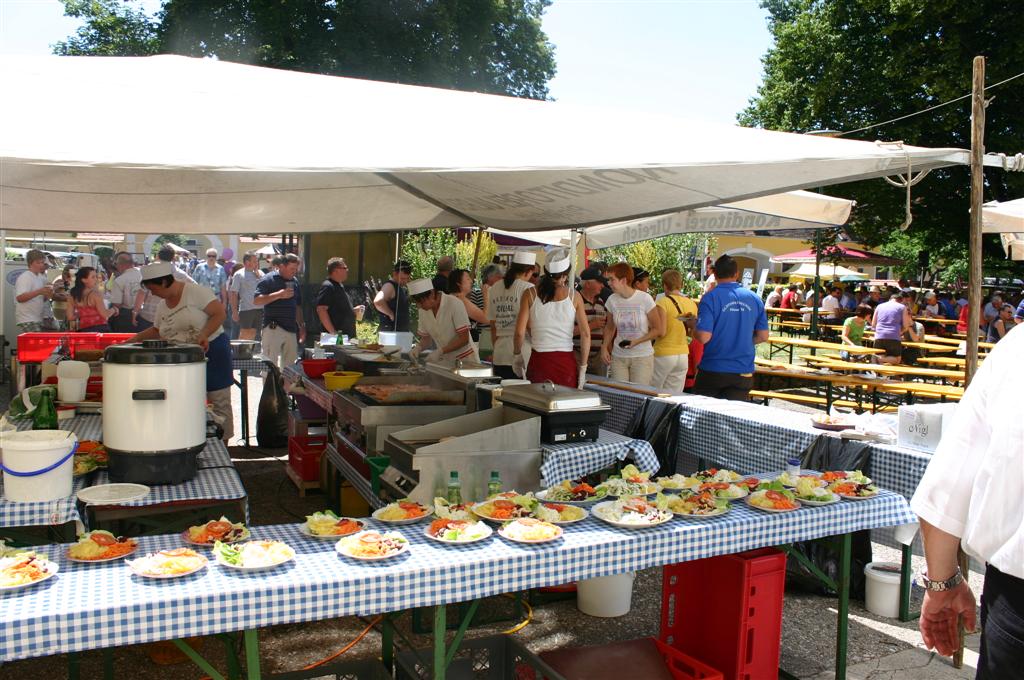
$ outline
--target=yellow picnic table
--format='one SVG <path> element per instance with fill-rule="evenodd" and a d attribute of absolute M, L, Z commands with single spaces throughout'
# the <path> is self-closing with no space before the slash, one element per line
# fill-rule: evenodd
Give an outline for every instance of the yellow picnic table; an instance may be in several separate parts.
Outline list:
<path fill-rule="evenodd" d="M 955 319 L 949 319 L 938 317 L 916 316 L 912 318 L 923 323 L 934 323 L 946 325 L 955 325 L 960 322 Z"/>
<path fill-rule="evenodd" d="M 966 342 L 966 336 L 962 337 L 948 337 L 933 335 L 925 335 L 925 341 L 958 347 Z M 990 349 L 994 348 L 995 343 L 980 341 L 978 343 L 979 348 Z"/>
<path fill-rule="evenodd" d="M 964 371 L 958 371 L 886 364 L 868 364 L 838 360 L 827 357 L 813 357 L 807 356 L 805 361 L 823 366 L 833 370 L 857 371 L 859 372 L 870 371 L 880 375 L 903 375 L 933 378 L 958 382 L 964 379 Z"/>
<path fill-rule="evenodd" d="M 782 346 L 788 346 L 790 363 L 793 363 L 794 354 L 793 349 L 797 347 L 809 348 L 813 350 L 838 351 L 845 351 L 855 355 L 862 355 L 881 354 L 884 350 L 868 347 L 845 345 L 837 343 L 799 338 L 787 338 L 779 336 L 773 336 L 768 339 L 769 345 Z M 769 353 L 772 357 L 778 350 L 769 349 Z"/>
<path fill-rule="evenodd" d="M 766 403 L 772 398 L 830 409 L 833 405 L 855 409 L 859 412 L 869 408 L 873 412 L 880 410 L 892 410 L 898 405 L 889 400 L 880 400 L 878 392 L 886 392 L 906 395 L 911 389 L 886 390 L 889 385 L 900 384 L 884 378 L 874 378 L 831 372 L 823 372 L 803 366 L 757 358 L 755 372 L 758 385 L 768 388 L 751 390 L 751 398 L 761 399 Z M 819 395 L 824 391 L 824 396 L 809 395 L 805 393 L 774 391 L 770 389 L 772 380 L 779 380 L 809 382 Z M 943 395 L 934 394 L 923 388 L 919 395 L 939 398 Z M 863 367 L 870 368 L 870 364 Z"/>
<path fill-rule="evenodd" d="M 948 399 L 959 401 L 962 397 L 964 393 L 964 388 L 959 386 L 941 385 L 927 383 L 909 382 L 897 382 L 893 383 L 889 383 L 884 386 L 879 388 L 884 391 L 895 392 L 908 393 L 913 395 L 933 398 Z"/>

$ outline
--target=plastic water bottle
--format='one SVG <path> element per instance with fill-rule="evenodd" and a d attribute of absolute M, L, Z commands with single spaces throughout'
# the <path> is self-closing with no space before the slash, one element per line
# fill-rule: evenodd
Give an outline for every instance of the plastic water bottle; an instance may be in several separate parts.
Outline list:
<path fill-rule="evenodd" d="M 796 458 L 789 458 L 786 462 L 786 472 L 789 477 L 794 480 L 800 477 L 801 471 L 800 459 Z"/>
<path fill-rule="evenodd" d="M 449 481 L 447 487 L 447 499 L 450 505 L 458 505 L 462 504 L 461 489 L 461 485 L 457 471 L 451 471 Z"/>
<path fill-rule="evenodd" d="M 490 498 L 502 492 L 502 484 L 500 478 L 499 471 L 491 471 L 489 481 L 487 487 L 487 496 Z"/>

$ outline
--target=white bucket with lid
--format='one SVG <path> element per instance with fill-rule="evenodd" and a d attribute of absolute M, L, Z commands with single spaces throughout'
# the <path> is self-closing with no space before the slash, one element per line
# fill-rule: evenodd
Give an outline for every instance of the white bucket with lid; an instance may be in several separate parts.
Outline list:
<path fill-rule="evenodd" d="M 632 590 L 636 574 L 632 571 L 616 575 L 582 580 L 577 581 L 577 607 L 582 613 L 597 617 L 617 617 L 626 615 L 631 609 Z"/>
<path fill-rule="evenodd" d="M 871 562 L 865 566 L 866 585 L 865 602 L 866 608 L 871 612 L 879 616 L 894 618 L 899 615 L 899 609 L 900 565 L 890 562 Z"/>
<path fill-rule="evenodd" d="M 58 382 L 57 387 L 59 400 L 67 402 L 79 402 L 84 401 L 87 390 L 87 385 L 91 370 L 88 363 L 79 361 L 66 360 L 59 363 L 57 367 L 57 374 Z"/>
<path fill-rule="evenodd" d="M 7 501 L 20 502 L 42 502 L 56 500 L 70 496 L 72 492 L 73 470 L 73 456 L 79 442 L 72 432 L 61 430 L 34 430 L 17 432 L 4 432 L 0 437 L 0 449 L 2 449 L 3 495 Z"/>

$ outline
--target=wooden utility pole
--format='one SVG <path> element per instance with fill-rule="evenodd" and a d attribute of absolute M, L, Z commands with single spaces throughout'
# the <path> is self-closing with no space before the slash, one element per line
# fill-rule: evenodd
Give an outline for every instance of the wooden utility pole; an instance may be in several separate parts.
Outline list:
<path fill-rule="evenodd" d="M 470 271 L 471 277 L 475 280 L 477 273 L 479 255 L 481 247 L 482 238 L 485 227 L 483 226 L 478 226 L 476 233 L 476 240 L 471 270 Z"/>
<path fill-rule="evenodd" d="M 971 171 L 970 218 L 969 245 L 968 314 L 967 344 L 965 362 L 965 387 L 969 384 L 977 370 L 978 360 L 978 333 L 982 311 L 981 307 L 983 275 L 982 270 L 982 211 L 984 180 L 983 168 L 985 111 L 985 57 L 978 56 L 973 59 L 973 69 L 970 167 Z M 962 617 L 959 622 L 960 644 L 953 658 L 954 667 L 961 668 L 963 664 L 965 632 Z M 959 548 L 958 553 L 959 568 L 966 579 L 969 573 L 969 557 Z"/>

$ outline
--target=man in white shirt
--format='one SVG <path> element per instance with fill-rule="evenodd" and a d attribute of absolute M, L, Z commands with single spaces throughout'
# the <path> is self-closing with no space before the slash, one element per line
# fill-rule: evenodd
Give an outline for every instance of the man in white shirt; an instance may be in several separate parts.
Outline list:
<path fill-rule="evenodd" d="M 53 298 L 53 287 L 44 273 L 47 267 L 46 254 L 42 251 L 33 248 L 26 253 L 27 269 L 16 278 L 14 287 L 15 303 L 15 317 L 19 333 L 44 331 L 45 319 L 53 317 L 48 301 Z"/>
<path fill-rule="evenodd" d="M 827 295 L 820 302 L 821 316 L 826 319 L 835 319 L 839 318 L 839 314 L 841 307 L 840 299 L 843 290 L 838 286 L 833 286 Z"/>
<path fill-rule="evenodd" d="M 765 301 L 765 308 L 777 308 L 780 306 L 783 295 L 784 287 L 782 286 L 776 286 L 768 295 Z"/>
<path fill-rule="evenodd" d="M 967 631 L 975 629 L 975 597 L 957 566 L 957 548 L 960 544 L 965 552 L 986 565 L 981 614 L 982 636 L 976 679 L 1020 678 L 1024 662 L 1024 497 L 1020 491 L 1024 473 L 1024 402 L 1020 398 L 1020 377 L 1024 369 L 1024 327 L 1011 330 L 990 353 L 973 378 L 912 499 L 911 507 L 919 517 L 926 555 L 925 594 L 919 624 L 925 645 L 948 657 L 959 646 L 958 617 L 962 614 Z"/>
<path fill-rule="evenodd" d="M 140 329 L 137 324 L 138 313 L 135 308 L 135 298 L 142 289 L 141 280 L 141 272 L 135 265 L 133 258 L 128 252 L 122 251 L 115 255 L 115 268 L 118 273 L 112 284 L 110 297 L 112 305 L 119 309 L 119 313 L 110 319 L 111 328 L 114 332 L 129 333 L 137 333 Z"/>

